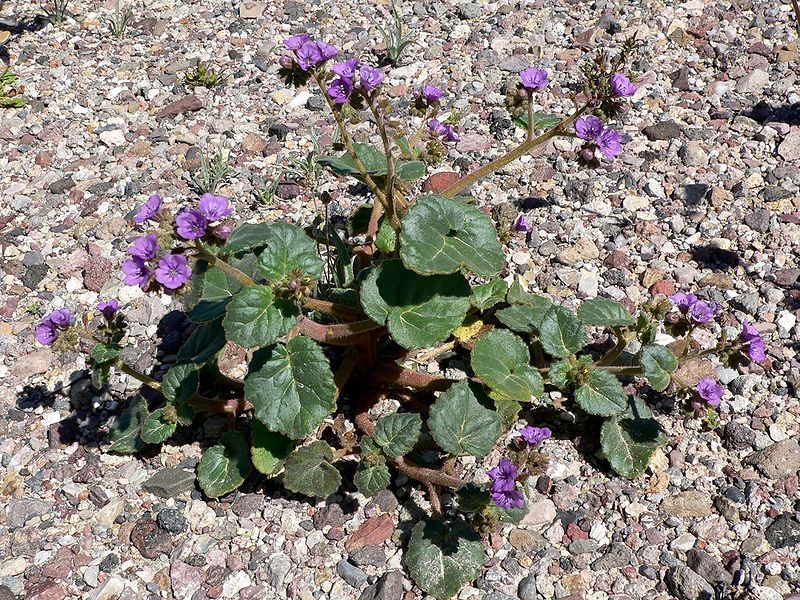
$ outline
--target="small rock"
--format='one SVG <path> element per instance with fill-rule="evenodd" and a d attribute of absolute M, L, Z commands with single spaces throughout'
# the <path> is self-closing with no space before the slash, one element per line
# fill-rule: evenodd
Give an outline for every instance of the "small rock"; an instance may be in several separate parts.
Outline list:
<path fill-rule="evenodd" d="M 182 469 L 169 467 L 162 469 L 156 473 L 141 485 L 144 490 L 164 499 L 174 498 L 194 488 L 195 481 L 195 477 L 194 473 Z"/>
<path fill-rule="evenodd" d="M 144 558 L 153 559 L 157 558 L 161 554 L 169 554 L 172 548 L 172 540 L 170 536 L 159 528 L 153 520 L 143 519 L 136 523 L 131 531 L 130 537 L 132 543 Z"/>
<path fill-rule="evenodd" d="M 206 579 L 206 573 L 203 568 L 189 564 L 180 560 L 174 560 L 170 566 L 170 581 L 174 598 L 191 598 L 194 593 L 201 588 Z"/>
<path fill-rule="evenodd" d="M 597 541 L 592 539 L 575 539 L 569 544 L 568 549 L 571 554 L 585 554 L 595 552 L 599 545 Z"/>
<path fill-rule="evenodd" d="M 520 581 L 517 590 L 517 594 L 520 600 L 537 600 L 537 591 L 536 580 L 533 575 L 528 575 Z"/>
<path fill-rule="evenodd" d="M 360 567 L 366 565 L 379 567 L 386 563 L 386 553 L 382 545 L 369 545 L 351 553 L 349 558 L 355 565 Z"/>
<path fill-rule="evenodd" d="M 459 5 L 459 17 L 464 20 L 476 19 L 481 16 L 483 10 L 480 4 L 473 2 L 467 2 Z"/>
<path fill-rule="evenodd" d="M 714 597 L 714 589 L 702 577 L 690 569 L 682 565 L 678 565 L 669 569 L 665 578 L 666 583 L 671 592 L 681 600 L 707 600 Z"/>
<path fill-rule="evenodd" d="M 117 576 L 112 576 L 107 579 L 94 590 L 91 595 L 87 596 L 87 600 L 112 600 L 118 598 L 126 589 L 125 581 L 121 578 Z"/>
<path fill-rule="evenodd" d="M 615 542 L 610 545 L 606 553 L 592 563 L 592 569 L 596 571 L 606 571 L 612 568 L 621 568 L 632 564 L 633 560 L 633 553 L 629 547 L 625 544 L 620 542 Z"/>
<path fill-rule="evenodd" d="M 423 192 L 437 194 L 441 193 L 461 178 L 459 173 L 447 171 L 431 174 L 424 182 L 422 187 Z"/>
<path fill-rule="evenodd" d="M 261 511 L 264 506 L 264 496 L 260 494 L 241 494 L 236 497 L 231 508 L 234 514 L 242 518 L 246 518 Z"/>
<path fill-rule="evenodd" d="M 736 91 L 745 94 L 761 92 L 769 83 L 770 79 L 768 73 L 760 69 L 756 69 L 738 80 L 736 86 Z"/>
<path fill-rule="evenodd" d="M 687 553 L 687 563 L 690 568 L 710 583 L 719 583 L 730 584 L 732 581 L 732 575 L 723 568 L 722 564 L 706 552 L 697 548 L 692 548 Z"/>
<path fill-rule="evenodd" d="M 386 539 L 390 538 L 394 530 L 394 523 L 391 516 L 387 514 L 383 514 L 378 516 L 370 518 L 362 524 L 345 544 L 346 550 L 351 553 L 356 551 L 369 545 L 382 544 Z"/>
<path fill-rule="evenodd" d="M 109 553 L 103 558 L 99 564 L 99 569 L 105 573 L 109 573 L 113 571 L 120 563 L 120 559 L 118 554 L 113 553 Z"/>
<path fill-rule="evenodd" d="M 183 113 L 201 110 L 204 106 L 198 96 L 191 94 L 172 102 L 160 110 L 156 115 L 157 120 L 176 116 Z"/>
<path fill-rule="evenodd" d="M 593 240 L 589 238 L 581 238 L 574 244 L 560 251 L 556 254 L 556 258 L 563 264 L 570 266 L 580 262 L 597 259 L 599 256 L 599 251 Z"/>
<path fill-rule="evenodd" d="M 773 548 L 777 549 L 800 544 L 800 521 L 791 513 L 785 513 L 777 517 L 767 528 L 765 532 L 765 536 L 767 540 Z"/>
<path fill-rule="evenodd" d="M 346 559 L 342 559 L 337 564 L 336 569 L 338 574 L 350 585 L 355 588 L 360 588 L 367 580 L 367 574 L 361 569 L 355 566 Z"/>
<path fill-rule="evenodd" d="M 768 231 L 770 223 L 771 212 L 766 209 L 759 209 L 744 216 L 744 220 L 748 227 L 757 232 L 764 233 Z"/>
<path fill-rule="evenodd" d="M 185 532 L 188 528 L 188 522 L 181 512 L 173 508 L 167 508 L 160 511 L 157 516 L 157 524 L 165 531 L 176 534 Z"/>
<path fill-rule="evenodd" d="M 754 431 L 744 424 L 736 422 L 730 422 L 725 425 L 724 432 L 724 437 L 727 447 L 736 450 L 742 450 L 751 447 L 755 441 L 756 435 Z"/>
<path fill-rule="evenodd" d="M 544 499 L 530 504 L 528 512 L 523 518 L 520 524 L 520 528 L 533 528 L 552 523 L 556 517 L 557 513 L 555 505 L 551 499 Z"/>
<path fill-rule="evenodd" d="M 100 139 L 107 147 L 122 146 L 126 144 L 126 140 L 124 132 L 118 129 L 114 129 L 110 130 L 104 131 L 99 134 Z"/>
<path fill-rule="evenodd" d="M 675 121 L 660 121 L 659 123 L 645 127 L 643 132 L 648 139 L 652 141 L 665 141 L 679 138 L 681 134 L 681 128 Z"/>
<path fill-rule="evenodd" d="M 709 157 L 699 142 L 695 141 L 689 141 L 679 150 L 679 155 L 686 166 L 697 167 L 704 167 L 709 165 Z"/>
<path fill-rule="evenodd" d="M 800 127 L 794 127 L 784 139 L 778 147 L 778 153 L 785 161 L 795 161 L 800 159 Z"/>
<path fill-rule="evenodd" d="M 404 594 L 403 583 L 403 577 L 400 571 L 390 571 L 379 578 L 377 582 L 366 589 L 359 598 L 359 600 L 402 600 Z"/>
<path fill-rule="evenodd" d="M 795 475 L 800 468 L 800 445 L 795 439 L 788 439 L 774 444 L 754 453 L 745 459 L 744 463 L 753 466 L 769 479 L 782 479 Z"/>
<path fill-rule="evenodd" d="M 254 19 L 262 17 L 267 7 L 267 3 L 249 0 L 245 0 L 241 2 L 239 9 L 239 17 L 242 19 Z"/>
<path fill-rule="evenodd" d="M 703 517 L 712 514 L 711 498 L 708 494 L 697 490 L 689 490 L 670 495 L 665 497 L 661 504 L 661 511 L 670 516 L 683 517 Z"/>
<path fill-rule="evenodd" d="M 292 567 L 291 559 L 285 554 L 277 554 L 267 564 L 267 580 L 273 589 L 283 591 L 284 582 Z"/>

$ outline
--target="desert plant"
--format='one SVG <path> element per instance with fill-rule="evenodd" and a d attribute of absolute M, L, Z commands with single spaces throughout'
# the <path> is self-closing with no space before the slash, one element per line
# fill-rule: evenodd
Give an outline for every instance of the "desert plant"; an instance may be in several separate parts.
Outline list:
<path fill-rule="evenodd" d="M 54 25 L 59 25 L 63 23 L 69 15 L 69 6 L 70 0 L 51 0 L 44 6 L 45 16 L 49 22 Z"/>
<path fill-rule="evenodd" d="M 403 52 L 411 45 L 416 43 L 414 39 L 407 33 L 403 20 L 398 10 L 394 0 L 390 0 L 390 17 L 388 22 L 384 25 L 378 25 L 376 26 L 383 39 L 386 50 L 386 61 L 391 65 L 396 67 L 399 63 Z"/>
<path fill-rule="evenodd" d="M 22 94 L 24 90 L 24 86 L 15 86 L 13 85 L 17 78 L 11 71 L 9 66 L 0 75 L 0 107 L 9 108 L 18 108 L 26 105 L 26 100 Z"/>
<path fill-rule="evenodd" d="M 112 16 L 107 21 L 110 33 L 115 37 L 119 39 L 125 37 L 129 25 L 133 17 L 133 11 L 129 8 L 121 9 L 121 5 L 120 0 L 116 0 L 114 12 Z"/>
<path fill-rule="evenodd" d="M 253 473 L 279 478 L 291 492 L 325 498 L 342 485 L 341 464 L 358 459 L 353 484 L 367 497 L 390 485 L 393 471 L 419 483 L 427 492 L 432 515 L 414 525 L 405 556 L 406 568 L 419 587 L 438 599 L 450 598 L 479 575 L 486 557 L 480 537 L 500 522 L 517 522 L 525 513 L 527 481 L 548 462 L 541 448 L 552 432 L 540 422 L 518 427 L 527 409 L 551 402 L 545 390 L 562 393 L 564 408 L 597 425 L 603 455 L 616 472 L 629 479 L 641 475 L 666 438 L 646 401 L 626 391 L 627 382 L 678 395 L 697 416 L 711 416 L 726 390 L 701 368 L 712 354 L 730 364 L 765 360 L 765 342 L 755 327 L 745 321 L 734 336 L 721 322 L 722 307 L 687 293 L 655 298 L 633 311 L 609 297 L 584 300 L 575 311 L 502 276 L 507 261 L 496 230 L 486 213 L 462 198 L 468 187 L 555 136 L 578 137 L 577 158 L 591 166 L 622 153 L 620 131 L 607 125 L 637 88 L 621 71 L 635 44 L 628 42 L 612 63 L 602 53 L 585 72 L 591 77 L 584 102 L 536 135 L 544 119 L 534 118 L 533 95 L 549 84 L 546 70 L 524 69 L 508 105 L 526 119 L 526 137 L 519 145 L 435 194 L 417 195 L 413 190 L 427 170 L 422 158 L 459 139 L 455 126 L 436 119 L 443 110 L 443 92 L 431 84 L 421 89 L 414 101 L 424 123 L 408 136 L 385 117 L 391 107 L 382 94 L 383 72 L 353 59 L 326 67 L 337 52 L 331 45 L 298 35 L 285 43 L 292 53 L 281 60 L 286 78 L 295 82 L 316 81 L 329 103 L 345 151 L 316 160 L 335 175 L 357 179 L 369 189 L 373 201 L 354 213 L 345 236 L 329 226 L 304 228 L 285 222 L 230 224 L 233 208 L 227 198 L 206 193 L 196 205 L 174 211 L 155 194 L 140 207 L 134 220 L 142 229 L 122 267 L 127 284 L 183 296 L 185 314 L 195 327 L 160 382 L 128 365 L 120 358 L 126 327 L 118 301 L 101 302 L 102 325 L 91 327 L 88 314 L 79 323 L 68 309 L 55 310 L 37 326 L 37 340 L 60 349 L 86 346 L 95 383 L 102 386 L 115 369 L 162 393 L 160 401 L 136 397 L 111 426 L 109 451 L 131 453 L 168 440 L 178 428 L 209 414 L 228 415 L 228 429 L 204 454 L 197 467 L 198 484 L 209 497 L 223 496 L 238 488 Z M 381 139 L 380 148 L 356 139 L 343 106 L 367 107 Z M 246 376 L 240 379 L 221 356 L 233 348 L 246 349 Z M 446 370 L 443 357 L 456 353 L 467 369 L 461 377 Z M 460 456 L 483 458 L 494 452 L 504 456 L 496 466 L 459 462 Z M 324 280 L 326 262 L 334 258 L 337 277 Z M 664 346 L 657 334 L 667 332 L 676 341 Z"/>
<path fill-rule="evenodd" d="M 200 163 L 199 172 L 190 176 L 190 181 L 193 187 L 201 194 L 214 193 L 218 190 L 219 186 L 229 180 L 234 175 L 234 170 L 230 167 L 228 156 L 222 149 L 216 149 L 210 158 L 207 150 L 200 152 Z"/>
<path fill-rule="evenodd" d="M 198 61 L 196 65 L 189 71 L 185 74 L 184 79 L 185 84 L 190 88 L 201 87 L 205 87 L 209 89 L 213 89 L 224 84 L 227 78 L 223 71 L 217 71 L 214 67 L 206 65 L 203 61 Z"/>

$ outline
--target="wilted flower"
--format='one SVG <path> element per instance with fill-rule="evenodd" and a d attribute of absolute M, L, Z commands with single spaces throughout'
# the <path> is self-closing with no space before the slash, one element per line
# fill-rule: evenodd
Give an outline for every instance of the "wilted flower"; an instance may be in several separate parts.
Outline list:
<path fill-rule="evenodd" d="M 541 428 L 532 426 L 529 426 L 524 428 L 519 432 L 522 438 L 530 445 L 536 445 L 543 441 L 552 437 L 552 433 L 550 429 L 546 427 Z"/>
<path fill-rule="evenodd" d="M 208 222 L 202 211 L 192 208 L 183 211 L 176 217 L 177 231 L 178 235 L 185 239 L 190 240 L 196 239 L 201 237 L 205 234 Z"/>
<path fill-rule="evenodd" d="M 689 310 L 689 316 L 692 322 L 696 324 L 704 324 L 712 321 L 717 311 L 716 306 L 706 302 L 698 300 L 692 304 Z"/>
<path fill-rule="evenodd" d="M 636 85 L 631 82 L 624 74 L 616 73 L 611 78 L 611 84 L 614 95 L 621 97 L 629 97 L 634 95 L 638 89 Z"/>
<path fill-rule="evenodd" d="M 355 77 L 359 62 L 358 58 L 352 58 L 343 62 L 335 64 L 331 69 L 333 73 L 344 79 L 351 80 Z"/>
<path fill-rule="evenodd" d="M 115 299 L 107 301 L 102 301 L 97 304 L 97 308 L 101 313 L 106 320 L 111 321 L 119 310 L 119 302 Z"/>
<path fill-rule="evenodd" d="M 129 248 L 127 252 L 132 256 L 137 257 L 145 261 L 155 258 L 159 249 L 159 245 L 157 239 L 157 234 L 151 234 L 137 238 Z"/>
<path fill-rule="evenodd" d="M 342 77 L 332 80 L 328 90 L 329 96 L 333 99 L 336 104 L 343 104 L 347 103 L 353 90 L 353 85 L 352 80 Z"/>
<path fill-rule="evenodd" d="M 158 266 L 155 271 L 155 279 L 166 288 L 171 290 L 178 289 L 188 281 L 191 276 L 192 271 L 185 256 L 176 254 L 168 254 L 161 259 Z"/>
<path fill-rule="evenodd" d="M 592 141 L 597 140 L 604 130 L 604 124 L 599 118 L 593 115 L 588 115 L 577 120 L 575 124 L 576 133 L 579 138 Z"/>
<path fill-rule="evenodd" d="M 520 75 L 521 82 L 523 87 L 529 90 L 537 89 L 546 87 L 549 84 L 547 71 L 543 69 L 529 68 L 522 71 Z"/>
<path fill-rule="evenodd" d="M 146 289 L 150 279 L 151 274 L 150 270 L 142 259 L 137 256 L 123 262 L 122 266 L 122 270 L 125 275 L 124 282 L 128 285 L 134 285 L 139 286 L 142 290 Z"/>
<path fill-rule="evenodd" d="M 453 142 L 457 142 L 460 138 L 453 127 L 450 125 L 443 123 L 437 119 L 433 118 L 428 121 L 428 126 L 431 131 L 443 137 L 448 141 Z"/>
<path fill-rule="evenodd" d="M 138 211 L 133 220 L 137 223 L 142 223 L 156 216 L 162 205 L 163 201 L 161 197 L 157 195 L 151 195 L 146 202 L 139 207 Z"/>
<path fill-rule="evenodd" d="M 361 88 L 366 91 L 371 91 L 379 87 L 384 80 L 385 77 L 381 70 L 367 65 L 362 65 L 359 71 L 360 81 Z"/>
<path fill-rule="evenodd" d="M 208 222 L 217 222 L 222 220 L 233 212 L 228 199 L 222 196 L 218 196 L 208 193 L 202 195 L 198 207 L 205 217 Z"/>
<path fill-rule="evenodd" d="M 720 403 L 725 391 L 724 387 L 712 378 L 702 378 L 696 387 L 697 391 L 700 397 L 712 406 L 718 406 Z"/>

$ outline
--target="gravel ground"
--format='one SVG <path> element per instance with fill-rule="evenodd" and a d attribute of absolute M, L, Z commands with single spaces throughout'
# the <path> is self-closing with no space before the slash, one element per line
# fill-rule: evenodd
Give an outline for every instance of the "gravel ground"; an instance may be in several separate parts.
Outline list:
<path fill-rule="evenodd" d="M 736 317 L 757 321 L 772 336 L 766 364 L 744 371 L 718 370 L 729 391 L 720 408 L 720 427 L 708 432 L 666 398 L 652 398 L 670 441 L 643 478 L 631 482 L 612 476 L 572 415 L 562 411 L 540 416 L 556 435 L 544 445 L 551 464 L 531 489 L 531 511 L 520 525 L 491 534 L 485 573 L 458 596 L 463 599 L 610 598 L 800 598 L 800 524 L 800 399 L 800 325 L 800 101 L 797 40 L 788 3 L 745 0 L 642 1 L 504 0 L 497 2 L 403 2 L 405 20 L 419 43 L 389 75 L 389 93 L 401 100 L 424 79 L 446 87 L 452 108 L 462 114 L 460 142 L 447 159 L 466 170 L 519 139 L 503 109 L 503 85 L 531 63 L 549 68 L 552 83 L 541 103 L 550 111 L 568 110 L 582 55 L 636 33 L 645 45 L 634 67 L 643 83 L 624 117 L 625 153 L 617 162 L 594 171 L 577 168 L 570 140 L 560 140 L 473 187 L 473 194 L 503 222 L 524 211 L 534 231 L 514 237 L 508 245 L 509 264 L 532 288 L 569 301 L 601 294 L 636 304 L 655 294 L 692 289 L 728 303 Z M 201 149 L 225 148 L 237 173 L 220 191 L 234 200 L 239 218 L 307 221 L 313 215 L 313 200 L 295 184 L 283 184 L 269 206 L 256 201 L 253 190 L 310 145 L 311 126 L 329 143 L 332 126 L 316 92 L 284 88 L 277 75 L 278 45 L 290 32 L 326 30 L 329 40 L 353 55 L 375 46 L 373 24 L 386 14 L 384 5 L 344 0 L 294 0 L 263 2 L 153 0 L 137 7 L 127 38 L 113 39 L 104 24 L 113 3 L 72 2 L 76 16 L 58 27 L 36 25 L 37 2 L 6 2 L 0 21 L 13 34 L 5 49 L 29 100 L 28 107 L 0 111 L 0 599 L 301 598 L 410 600 L 424 597 L 402 574 L 402 553 L 419 497 L 403 479 L 371 501 L 353 492 L 314 503 L 260 482 L 218 501 L 206 501 L 195 487 L 192 474 L 203 440 L 216 436 L 222 424 L 213 419 L 144 457 L 115 456 L 100 451 L 107 421 L 137 386 L 120 378 L 103 393 L 91 388 L 79 354 L 58 355 L 35 345 L 33 327 L 38 318 L 56 307 L 91 307 L 100 299 L 119 297 L 128 308 L 132 363 L 149 370 L 174 353 L 184 329 L 174 302 L 122 286 L 118 265 L 133 234 L 125 217 L 152 192 L 176 201 L 192 201 L 187 174 L 197 171 Z M 225 69 L 228 84 L 215 91 L 185 89 L 182 76 L 197 58 Z M 327 181 L 337 211 L 347 215 L 363 200 L 341 183 Z"/>

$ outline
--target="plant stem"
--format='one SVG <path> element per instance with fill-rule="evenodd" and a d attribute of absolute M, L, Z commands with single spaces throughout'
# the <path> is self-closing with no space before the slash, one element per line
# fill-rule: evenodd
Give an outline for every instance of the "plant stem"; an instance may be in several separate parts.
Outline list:
<path fill-rule="evenodd" d="M 319 342 L 340 346 L 354 346 L 361 345 L 378 332 L 385 332 L 385 327 L 369 319 L 351 323 L 328 325 L 316 322 L 305 316 L 300 316 L 297 323 L 300 333 Z"/>
<path fill-rule="evenodd" d="M 797 28 L 798 36 L 800 36 L 800 5 L 797 0 L 790 0 L 794 11 L 796 28 Z"/>
<path fill-rule="evenodd" d="M 156 390 L 161 390 L 161 383 L 146 375 L 137 371 L 118 358 L 117 357 L 114 364 L 120 371 L 134 378 L 143 384 Z"/>
<path fill-rule="evenodd" d="M 535 118 L 533 108 L 533 96 L 532 91 L 529 91 L 528 96 L 527 114 L 528 118 L 527 127 L 527 136 L 526 140 L 529 140 L 533 138 L 535 133 Z"/>
<path fill-rule="evenodd" d="M 507 165 L 527 153 L 535 147 L 546 142 L 550 139 L 563 134 L 566 128 L 576 120 L 589 108 L 589 104 L 585 104 L 552 129 L 535 138 L 529 138 L 512 150 L 461 178 L 441 193 L 450 199 L 482 178 L 491 174 Z"/>
<path fill-rule="evenodd" d="M 612 365 L 624 350 L 628 342 L 624 335 L 624 330 L 620 327 L 612 327 L 616 337 L 615 346 L 605 355 L 601 359 L 595 363 L 595 366 L 605 366 Z"/>
<path fill-rule="evenodd" d="M 311 298 L 305 298 L 303 301 L 303 306 L 308 309 L 349 321 L 358 321 L 363 319 L 364 315 L 358 310 L 345 305 L 339 304 L 324 300 Z"/>
<path fill-rule="evenodd" d="M 209 264 L 209 266 L 218 268 L 233 278 L 245 287 L 255 285 L 255 281 L 246 274 L 202 247 L 200 243 L 196 242 L 195 247 L 199 256 Z"/>
<path fill-rule="evenodd" d="M 385 205 L 388 219 L 393 228 L 398 231 L 400 227 L 400 223 L 395 211 L 394 194 L 395 168 L 392 145 L 386 129 L 383 117 L 375 104 L 373 95 L 365 95 L 369 107 L 375 119 L 386 157 L 387 165 L 386 185 L 385 194 Z"/>
<path fill-rule="evenodd" d="M 371 379 L 377 382 L 390 383 L 398 386 L 413 388 L 417 390 L 430 391 L 444 391 L 450 387 L 455 381 L 447 378 L 434 376 L 429 374 L 404 368 L 392 362 L 382 362 L 375 365 L 370 375 Z"/>
<path fill-rule="evenodd" d="M 435 116 L 436 112 L 436 108 L 430 108 L 424 115 L 422 123 L 409 142 L 409 147 L 413 149 L 417 145 L 421 139 L 427 127 L 428 121 Z"/>

